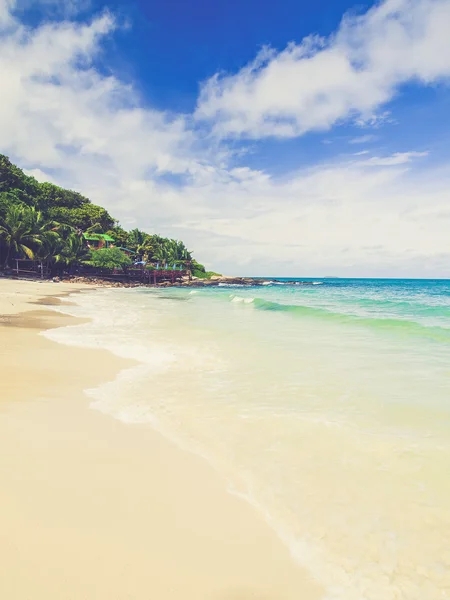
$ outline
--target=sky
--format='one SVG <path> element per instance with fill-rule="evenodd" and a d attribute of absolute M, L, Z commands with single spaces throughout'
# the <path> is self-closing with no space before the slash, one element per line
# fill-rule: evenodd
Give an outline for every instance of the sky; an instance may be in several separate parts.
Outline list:
<path fill-rule="evenodd" d="M 364 4 L 325 0 L 227 0 L 101 1 L 97 0 L 0 0 L 0 151 L 39 180 L 75 189 L 104 207 L 127 229 L 136 227 L 184 241 L 206 267 L 230 275 L 450 278 L 450 0 L 394 0 Z"/>

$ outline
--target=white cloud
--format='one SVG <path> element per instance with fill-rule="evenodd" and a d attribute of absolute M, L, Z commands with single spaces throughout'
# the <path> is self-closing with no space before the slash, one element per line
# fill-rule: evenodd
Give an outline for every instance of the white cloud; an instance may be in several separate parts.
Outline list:
<path fill-rule="evenodd" d="M 360 144 L 369 143 L 376 140 L 377 136 L 371 134 L 367 134 L 367 135 L 358 136 L 353 138 L 349 140 L 348 144 Z"/>
<path fill-rule="evenodd" d="M 313 130 L 325 130 L 345 119 L 354 119 L 359 123 L 375 123 L 378 118 L 386 119 L 387 113 L 376 114 L 394 96 L 400 85 L 412 81 L 425 85 L 449 79 L 450 73 L 450 4 L 448 0 L 387 0 L 360 16 L 346 16 L 335 34 L 326 39 L 315 36 L 306 37 L 300 44 L 291 43 L 281 53 L 263 49 L 253 62 L 234 75 L 216 75 L 204 84 L 200 97 L 196 114 L 198 119 L 211 121 L 216 134 L 222 136 L 244 136 L 258 138 L 265 136 L 292 137 Z"/>
<path fill-rule="evenodd" d="M 34 177 L 37 181 L 43 183 L 48 182 L 56 184 L 56 181 L 47 173 L 38 168 L 34 168 L 36 169 L 23 169 L 26 175 Z"/>
<path fill-rule="evenodd" d="M 280 273 L 287 275 L 317 275 L 326 273 L 362 275 L 389 275 L 450 274 L 450 268 L 443 263 L 442 256 L 450 257 L 448 234 L 450 215 L 448 208 L 448 187 L 450 178 L 432 177 L 417 181 L 408 170 L 404 160 L 391 167 L 392 161 L 386 159 L 387 167 L 382 163 L 369 166 L 366 161 L 346 162 L 321 166 L 297 173 L 287 181 L 282 182 L 269 178 L 261 182 L 258 188 L 245 188 L 230 181 L 215 181 L 206 190 L 193 186 L 182 193 L 190 205 L 200 208 L 178 225 L 191 245 L 199 239 L 208 250 L 207 254 L 215 264 L 228 266 L 228 272 L 237 266 L 238 272 L 263 274 Z"/>
<path fill-rule="evenodd" d="M 88 22 L 53 21 L 32 29 L 26 28 L 6 8 L 5 0 L 0 0 L 0 16 L 9 27 L 0 34 L 0 149 L 42 181 L 48 173 L 57 184 L 74 188 L 106 207 L 128 227 L 137 226 L 184 239 L 200 260 L 205 260 L 210 267 L 232 274 L 238 273 L 302 275 L 326 273 L 366 275 L 375 274 L 448 275 L 448 195 L 450 171 L 415 173 L 412 166 L 424 153 L 410 151 L 387 156 L 355 157 L 295 172 L 278 179 L 264 171 L 247 167 L 245 153 L 223 144 L 206 146 L 186 117 L 144 107 L 135 91 L 114 75 L 101 73 L 93 67 L 105 37 L 113 35 L 117 24 L 107 12 Z M 172 176 L 180 176 L 182 184 L 170 184 Z"/>
<path fill-rule="evenodd" d="M 113 33 L 116 26 L 114 18 L 107 12 L 89 22 L 81 23 L 66 21 L 45 23 L 36 29 L 26 28 L 10 16 L 8 31 L 0 36 L 0 87 L 2 91 L 0 115 L 0 124 L 2 151 L 19 158 L 23 166 L 50 171 L 72 187 L 81 186 L 100 201 L 107 196 L 111 209 L 116 210 L 127 201 L 129 193 L 145 193 L 155 185 L 145 177 L 148 172 L 186 172 L 195 165 L 192 134 L 186 129 L 183 117 L 173 116 L 155 110 L 142 108 L 133 89 L 112 75 L 101 75 L 92 64 L 100 52 L 103 39 Z M 111 196 L 103 191 L 113 189 Z"/>
<path fill-rule="evenodd" d="M 8 26 L 12 21 L 11 12 L 15 4 L 15 0 L 0 0 L 0 31 Z"/>
<path fill-rule="evenodd" d="M 55 17 L 59 16 L 68 17 L 72 16 L 88 8 L 91 4 L 91 0 L 0 0 L 0 27 L 2 22 L 2 16 L 12 23 L 13 18 L 13 12 L 17 15 L 21 14 L 29 8 L 37 5 L 41 8 L 46 11 L 47 15 Z"/>
<path fill-rule="evenodd" d="M 428 152 L 416 152 L 413 151 L 409 152 L 397 152 L 390 156 L 382 157 L 372 157 L 362 163 L 366 166 L 393 166 L 408 163 L 414 158 L 424 157 L 428 155 Z"/>

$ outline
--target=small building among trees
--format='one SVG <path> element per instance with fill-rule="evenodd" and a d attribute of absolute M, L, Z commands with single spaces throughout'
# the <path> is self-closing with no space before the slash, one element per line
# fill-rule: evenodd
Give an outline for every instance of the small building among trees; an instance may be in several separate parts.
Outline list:
<path fill-rule="evenodd" d="M 88 247 L 92 250 L 96 250 L 104 248 L 114 247 L 115 239 L 107 234 L 91 233 L 84 233 L 83 236 L 86 242 Z"/>

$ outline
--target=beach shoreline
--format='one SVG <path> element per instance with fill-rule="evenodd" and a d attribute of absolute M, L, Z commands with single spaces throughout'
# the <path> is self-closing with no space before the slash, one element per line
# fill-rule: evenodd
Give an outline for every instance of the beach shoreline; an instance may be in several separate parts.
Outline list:
<path fill-rule="evenodd" d="M 58 344 L 38 334 L 47 328 L 74 325 L 83 321 L 49 309 L 61 297 L 93 286 L 0 280 L 0 364 L 2 373 L 0 411 L 0 475 L 3 485 L 0 516 L 3 542 L 0 549 L 3 574 L 0 580 L 0 596 L 12 600 L 113 599 L 216 600 L 319 600 L 323 590 L 296 564 L 274 531 L 249 504 L 227 492 L 221 478 L 204 459 L 183 451 L 146 425 L 127 425 L 90 409 L 84 390 L 114 379 L 119 372 L 136 364 L 104 350 L 74 348 Z"/>
<path fill-rule="evenodd" d="M 52 280 L 46 279 L 10 277 L 3 276 L 4 280 L 32 282 L 45 284 L 54 283 L 63 283 L 63 285 L 78 286 L 93 288 L 103 287 L 108 288 L 144 288 L 157 289 L 169 287 L 182 288 L 212 288 L 222 286 L 261 287 L 281 282 L 276 278 L 237 276 L 213 276 L 209 278 L 185 277 L 172 281 L 168 279 L 155 283 L 151 283 L 135 276 L 131 277 L 124 273 L 113 275 L 90 275 L 57 277 Z M 318 282 L 311 279 L 302 280 L 281 278 L 283 285 L 310 286 Z"/>

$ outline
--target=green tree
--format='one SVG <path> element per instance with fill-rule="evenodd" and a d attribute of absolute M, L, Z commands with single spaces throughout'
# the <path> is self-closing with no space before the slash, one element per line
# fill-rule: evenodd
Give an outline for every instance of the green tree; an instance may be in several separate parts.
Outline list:
<path fill-rule="evenodd" d="M 90 203 L 74 208 L 69 208 L 65 206 L 56 206 L 48 208 L 46 212 L 49 217 L 59 222 L 68 224 L 75 228 L 79 229 L 86 232 L 95 233 L 102 233 L 108 230 L 114 225 L 115 221 L 104 208 Z"/>
<path fill-rule="evenodd" d="M 111 248 L 104 248 L 97 250 L 91 250 L 89 260 L 85 261 L 87 265 L 93 266 L 97 268 L 111 270 L 115 268 L 120 268 L 125 269 L 132 265 L 132 260 L 123 252 L 118 248 L 113 247 Z"/>
<path fill-rule="evenodd" d="M 73 231 L 68 235 L 63 237 L 59 237 L 51 253 L 51 258 L 54 265 L 58 268 L 63 269 L 67 268 L 71 269 L 74 266 L 91 259 L 91 253 L 87 247 L 83 238 Z"/>
<path fill-rule="evenodd" d="M 127 244 L 129 233 L 120 226 L 121 225 L 116 224 L 110 229 L 105 232 L 108 235 L 115 239 L 115 245 L 117 246 L 124 247 L 128 248 Z"/>
<path fill-rule="evenodd" d="M 166 265 L 168 256 L 168 251 L 167 244 L 165 243 L 159 243 L 158 245 L 154 246 L 153 251 L 153 259 Z"/>
<path fill-rule="evenodd" d="M 196 261 L 197 260 L 192 260 L 191 267 L 191 272 L 194 277 L 203 278 L 207 278 L 205 266 L 201 264 Z"/>
<path fill-rule="evenodd" d="M 10 261 L 12 257 L 33 259 L 37 250 L 57 236 L 55 229 L 56 224 L 46 220 L 40 211 L 38 211 L 34 208 L 19 206 L 11 206 L 8 210 L 4 220 L 0 225 L 0 238 L 2 239 L 7 250 L 4 265 L 5 269 L 10 266 Z"/>
<path fill-rule="evenodd" d="M 9 192 L 13 191 L 20 201 L 29 205 L 34 205 L 37 196 L 39 192 L 39 185 L 40 185 L 34 177 L 28 176 L 18 167 L 10 162 L 9 158 L 4 155 L 0 154 L 0 192 Z"/>
<path fill-rule="evenodd" d="M 182 264 L 185 268 L 190 268 L 192 260 L 192 252 L 187 249 L 185 245 L 182 241 L 176 241 L 177 264 Z"/>
<path fill-rule="evenodd" d="M 114 226 L 115 221 L 104 208 L 91 203 L 89 199 L 74 191 L 62 188 L 50 183 L 42 183 L 39 187 L 39 191 L 37 199 L 37 204 L 38 208 L 45 212 L 50 218 L 83 230 L 94 229 L 98 233 L 102 233 Z"/>
<path fill-rule="evenodd" d="M 156 260 L 167 266 L 182 266 L 189 269 L 192 258 L 192 253 L 188 251 L 183 242 L 174 239 L 162 238 L 159 236 L 151 236 L 151 260 Z"/>
<path fill-rule="evenodd" d="M 8 211 L 11 206 L 27 206 L 23 202 L 20 197 L 20 191 L 16 189 L 11 189 L 10 191 L 6 191 L 0 192 L 0 220 L 4 220 Z"/>
<path fill-rule="evenodd" d="M 143 259 L 147 261 L 158 260 L 158 249 L 166 240 L 160 236 L 156 234 L 152 235 L 147 234 L 143 242 L 139 248 L 139 254 Z"/>
<path fill-rule="evenodd" d="M 192 252 L 188 251 L 183 242 L 148 233 L 136 228 L 129 232 L 124 230 L 106 209 L 93 203 L 86 197 L 75 191 L 62 188 L 51 183 L 38 183 L 35 178 L 27 175 L 5 156 L 0 154 L 0 251 L 2 256 L 7 256 L 6 265 L 13 256 L 35 256 L 52 262 L 52 256 L 63 256 L 61 242 L 57 237 L 65 239 L 72 232 L 81 233 L 107 233 L 116 240 L 116 246 L 129 248 L 146 261 L 158 261 L 164 265 L 181 265 L 198 276 L 207 276 L 204 267 L 193 261 Z M 27 212 L 27 208 L 36 208 L 34 213 Z M 52 222 L 60 224 L 55 234 L 55 226 Z"/>
<path fill-rule="evenodd" d="M 129 249 L 134 251 L 138 256 L 142 257 L 147 261 L 153 253 L 153 245 L 152 236 L 145 232 L 135 228 L 129 232 L 126 242 L 126 247 Z"/>
<path fill-rule="evenodd" d="M 146 261 L 153 260 L 154 246 L 150 235 L 147 234 L 145 239 L 136 252 L 137 255 Z"/>
<path fill-rule="evenodd" d="M 128 233 L 127 243 L 132 250 L 138 251 L 139 245 L 143 244 L 148 234 L 142 231 L 137 228 L 135 228 Z"/>
<path fill-rule="evenodd" d="M 90 203 L 89 199 L 74 191 L 65 189 L 51 183 L 46 182 L 40 184 L 37 196 L 37 203 L 39 208 L 44 211 L 57 207 L 64 207 L 70 209 L 80 208 L 82 206 Z"/>

